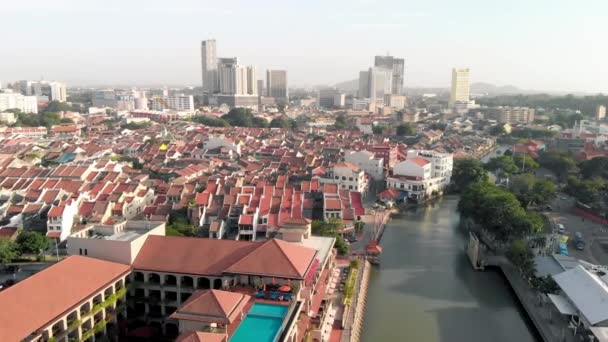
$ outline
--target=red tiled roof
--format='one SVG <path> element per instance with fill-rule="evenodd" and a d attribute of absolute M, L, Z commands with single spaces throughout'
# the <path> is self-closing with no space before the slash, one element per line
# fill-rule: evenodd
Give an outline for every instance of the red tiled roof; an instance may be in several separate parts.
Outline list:
<path fill-rule="evenodd" d="M 12 286 L 0 293 L 0 321 L 3 327 L 10 327 L 10 329 L 0 329 L 0 341 L 19 341 L 63 315 L 69 310 L 74 308 L 92 294 L 103 289 L 110 284 L 129 272 L 130 266 L 81 256 L 69 256 L 69 257 Z"/>
<path fill-rule="evenodd" d="M 225 272 L 241 274 L 253 274 L 289 278 L 302 279 L 309 265 L 315 257 L 316 250 L 279 240 L 273 239 L 261 243 L 257 242 L 181 237 L 159 236 L 149 236 L 133 264 L 133 269 L 177 273 L 204 275 L 221 275 Z"/>
<path fill-rule="evenodd" d="M 419 166 L 424 166 L 430 163 L 429 162 L 429 161 L 421 157 L 415 157 L 413 158 L 407 159 Z"/>
<path fill-rule="evenodd" d="M 325 209 L 334 210 L 340 210 L 341 208 L 341 201 L 338 199 L 326 199 L 325 202 Z"/>
<path fill-rule="evenodd" d="M 228 268 L 225 272 L 240 274 L 253 274 L 294 278 L 303 278 L 314 258 L 316 250 L 283 241 L 284 240 L 272 239 L 264 242 L 255 250 Z"/>
<path fill-rule="evenodd" d="M 169 317 L 176 319 L 214 323 L 221 323 L 228 324 L 233 322 L 239 318 L 245 306 L 252 297 L 239 293 L 216 290 L 198 290 L 173 314 Z"/>
<path fill-rule="evenodd" d="M 50 210 L 48 214 L 48 217 L 61 217 L 63 213 L 65 207 L 63 206 L 53 206 Z"/>
<path fill-rule="evenodd" d="M 226 335 L 224 334 L 206 332 L 194 331 L 192 332 L 186 332 L 180 335 L 176 340 L 176 342 L 226 342 Z"/>

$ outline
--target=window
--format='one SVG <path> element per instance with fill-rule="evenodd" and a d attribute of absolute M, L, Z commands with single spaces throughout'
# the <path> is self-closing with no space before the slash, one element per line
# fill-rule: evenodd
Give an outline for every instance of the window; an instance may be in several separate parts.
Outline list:
<path fill-rule="evenodd" d="M 88 250 L 86 249 L 84 249 L 84 255 L 87 256 L 88 254 Z"/>
<path fill-rule="evenodd" d="M 353 181 L 353 177 L 349 177 L 349 181 Z"/>
<path fill-rule="evenodd" d="M 83 253 L 82 248 L 79 248 L 79 255 L 82 255 Z"/>
<path fill-rule="evenodd" d="M 344 176 L 342 176 L 342 180 L 346 180 L 346 177 Z"/>

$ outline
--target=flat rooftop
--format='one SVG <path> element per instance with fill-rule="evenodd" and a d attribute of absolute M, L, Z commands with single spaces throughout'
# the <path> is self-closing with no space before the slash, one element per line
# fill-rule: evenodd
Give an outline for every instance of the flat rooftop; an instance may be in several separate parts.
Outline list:
<path fill-rule="evenodd" d="M 126 230 L 128 231 L 122 231 L 116 234 L 115 234 L 108 236 L 102 236 L 102 238 L 106 240 L 127 241 L 132 241 L 140 237 L 149 231 L 130 230 Z"/>
<path fill-rule="evenodd" d="M 331 237 L 311 236 L 307 239 L 303 239 L 305 241 L 296 243 L 305 247 L 317 250 L 317 257 L 323 265 L 327 259 L 332 248 L 335 242 L 335 239 Z"/>

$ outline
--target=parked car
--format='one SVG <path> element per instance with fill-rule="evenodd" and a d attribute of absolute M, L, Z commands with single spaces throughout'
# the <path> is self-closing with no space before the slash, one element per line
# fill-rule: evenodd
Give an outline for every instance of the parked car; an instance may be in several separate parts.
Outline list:
<path fill-rule="evenodd" d="M 558 233 L 562 234 L 565 233 L 566 229 L 564 225 L 562 224 L 557 224 L 557 229 Z"/>
<path fill-rule="evenodd" d="M 544 208 L 548 211 L 553 211 L 553 209 L 551 205 L 548 205 Z"/>
<path fill-rule="evenodd" d="M 585 244 L 586 244 L 584 240 L 583 239 L 582 235 L 580 232 L 576 232 L 575 235 L 575 246 L 577 250 L 584 250 Z"/>

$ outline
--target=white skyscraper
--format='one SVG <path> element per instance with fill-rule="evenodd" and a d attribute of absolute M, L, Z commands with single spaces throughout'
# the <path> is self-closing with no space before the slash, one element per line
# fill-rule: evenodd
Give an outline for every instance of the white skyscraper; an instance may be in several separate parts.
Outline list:
<path fill-rule="evenodd" d="M 403 93 L 404 69 L 404 58 L 396 58 L 392 56 L 375 56 L 375 61 L 374 66 L 388 69 L 392 70 L 391 77 L 392 81 L 390 94 L 399 95 Z"/>
<path fill-rule="evenodd" d="M 201 48 L 202 77 L 203 86 L 203 90 L 209 93 L 214 93 L 219 91 L 218 76 L 218 66 L 216 45 L 216 41 L 213 39 L 210 40 L 202 41 Z"/>
<path fill-rule="evenodd" d="M 4 111 L 8 109 L 18 109 L 22 112 L 27 113 L 38 113 L 37 102 L 37 98 L 34 96 L 25 96 L 21 94 L 17 93 L 10 92 L 10 90 L 4 90 L 8 92 L 0 93 L 0 112 Z"/>
<path fill-rule="evenodd" d="M 455 103 L 459 102 L 468 103 L 470 99 L 469 71 L 468 68 L 453 68 L 452 73 L 451 90 L 449 104 L 451 108 Z"/>

